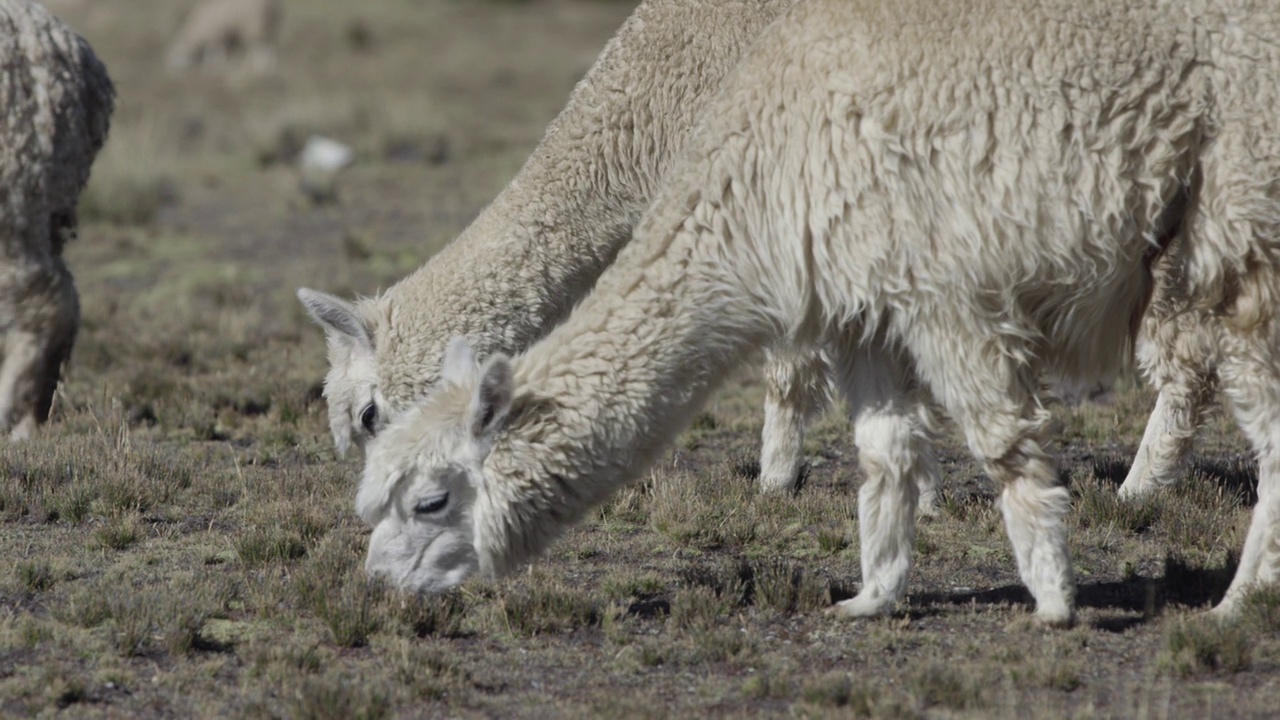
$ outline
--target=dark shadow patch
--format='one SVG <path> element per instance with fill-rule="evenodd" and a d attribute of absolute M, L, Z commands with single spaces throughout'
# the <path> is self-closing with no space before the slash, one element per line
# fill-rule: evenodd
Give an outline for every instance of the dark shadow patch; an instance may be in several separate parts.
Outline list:
<path fill-rule="evenodd" d="M 1131 459 L 1132 455 L 1124 456 L 1117 454 L 1108 453 L 1102 456 L 1093 459 L 1091 470 L 1093 476 L 1099 480 L 1117 487 L 1121 485 L 1127 476 L 1131 468 Z"/>
<path fill-rule="evenodd" d="M 1123 616 L 1114 616 L 1101 618 L 1091 623 L 1090 627 L 1099 631 L 1120 634 L 1124 633 L 1131 629 L 1147 622 L 1148 618 L 1137 615 L 1127 615 Z"/>
<path fill-rule="evenodd" d="M 645 620 L 657 619 L 669 615 L 671 611 L 671 605 L 669 600 L 665 598 L 639 599 L 629 605 L 626 611 L 627 616 L 634 617 Z"/>
<path fill-rule="evenodd" d="M 1190 607 L 1200 607 L 1217 603 L 1224 595 L 1237 571 L 1238 559 L 1232 552 L 1220 567 L 1196 567 L 1175 556 L 1166 556 L 1163 577 L 1155 581 L 1157 584 L 1155 600 L 1158 608 L 1173 603 Z"/>
<path fill-rule="evenodd" d="M 812 467 L 809 461 L 802 462 L 802 464 L 797 476 L 795 484 L 792 492 L 793 496 L 798 494 L 807 486 L 811 473 Z"/>
<path fill-rule="evenodd" d="M 1122 611 L 1136 615 L 1130 617 L 1106 618 L 1093 624 L 1099 629 L 1118 633 L 1146 622 L 1171 604 L 1195 608 L 1202 608 L 1216 603 L 1221 599 L 1235 574 L 1238 560 L 1231 555 L 1221 567 L 1199 567 L 1191 565 L 1178 557 L 1166 557 L 1163 576 L 1155 578 L 1136 576 L 1125 580 L 1084 583 L 1077 586 L 1076 607 Z M 1010 584 L 982 590 L 947 593 L 923 593 L 912 595 L 909 613 L 912 618 L 924 618 L 938 613 L 929 606 L 962 605 L 1026 605 L 1030 610 L 1035 604 L 1028 590 L 1020 584 Z M 833 587 L 832 596 L 837 601 L 841 599 Z"/>
<path fill-rule="evenodd" d="M 1207 481 L 1215 483 L 1225 494 L 1238 496 L 1246 508 L 1255 505 L 1258 499 L 1257 489 L 1258 483 L 1258 463 L 1251 455 L 1242 453 L 1209 457 L 1197 457 L 1191 464 L 1191 476 L 1186 482 L 1198 482 Z"/>
<path fill-rule="evenodd" d="M 731 470 L 733 477 L 751 481 L 755 481 L 759 479 L 761 472 L 761 467 L 758 460 L 744 459 L 732 463 Z"/>
<path fill-rule="evenodd" d="M 1005 585 L 989 589 L 958 592 L 927 592 L 914 595 L 911 601 L 911 612 L 919 612 L 921 617 L 927 617 L 930 613 L 929 606 L 957 605 L 1032 605 L 1032 597 L 1023 585 Z"/>

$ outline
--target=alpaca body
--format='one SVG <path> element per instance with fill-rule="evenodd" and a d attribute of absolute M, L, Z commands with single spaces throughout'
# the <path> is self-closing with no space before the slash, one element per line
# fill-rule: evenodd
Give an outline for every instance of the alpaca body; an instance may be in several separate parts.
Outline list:
<path fill-rule="evenodd" d="M 910 564 L 918 477 L 932 466 L 924 424 L 905 409 L 925 390 L 963 429 L 970 449 L 1001 489 L 999 502 L 1020 573 L 1046 623 L 1070 622 L 1075 591 L 1062 523 L 1069 499 L 1046 448 L 1052 433 L 1040 380 L 1050 373 L 1082 381 L 1108 376 L 1126 361 L 1152 288 L 1151 265 L 1163 249 L 1177 248 L 1180 290 L 1166 313 L 1214 325 L 1220 381 L 1261 461 L 1260 497 L 1237 577 L 1218 611 L 1231 612 L 1242 588 L 1277 577 L 1276 516 L 1280 514 L 1280 339 L 1271 317 L 1277 290 L 1274 266 L 1280 218 L 1280 141 L 1274 114 L 1280 65 L 1280 12 L 1262 1 L 1141 2 L 974 0 L 956 3 L 806 0 L 768 28 L 728 79 L 628 244 L 567 321 L 512 362 L 499 355 L 480 366 L 461 342 L 450 346 L 443 383 L 371 447 L 357 507 L 374 528 L 366 568 L 420 590 L 443 589 L 474 573 L 502 574 L 540 551 L 569 524 L 648 466 L 733 366 L 760 346 L 825 347 L 837 385 L 850 403 L 865 481 L 859 497 L 864 589 L 839 607 L 849 616 L 883 612 L 902 597 Z"/>
<path fill-rule="evenodd" d="M 79 321 L 78 294 L 62 256 L 63 244 L 75 235 L 77 198 L 89 178 L 90 168 L 107 135 L 115 95 L 105 68 L 85 41 L 38 4 L 22 0 L 0 0 L 0 105 L 5 113 L 0 132 L 0 329 L 0 430 L 16 440 L 28 437 L 48 416 L 61 370 L 71 352 Z"/>

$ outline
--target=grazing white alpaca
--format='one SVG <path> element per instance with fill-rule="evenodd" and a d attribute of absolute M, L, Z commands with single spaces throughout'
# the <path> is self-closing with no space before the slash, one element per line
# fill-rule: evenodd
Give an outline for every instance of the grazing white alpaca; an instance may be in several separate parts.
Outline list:
<path fill-rule="evenodd" d="M 0 430 L 12 439 L 25 439 L 48 417 L 61 370 L 71 353 L 79 321 L 78 294 L 62 256 L 64 244 L 76 234 L 76 202 L 89 177 L 92 164 L 107 135 L 115 94 L 105 68 L 84 40 L 35 1 L 0 0 L 0 114 L 4 114 L 0 137 L 0 335 Z"/>
<path fill-rule="evenodd" d="M 794 0 L 650 0 L 640 5 L 604 51 L 517 177 L 456 241 L 380 297 L 349 303 L 324 293 L 302 288 L 298 295 L 312 317 L 325 329 L 331 365 L 324 385 L 334 442 L 342 455 L 352 442 L 360 446 L 439 379 L 439 360 L 450 337 L 466 335 L 482 354 L 519 352 L 551 329 L 585 293 L 627 240 L 637 218 L 651 200 L 666 169 L 683 148 L 696 118 L 723 78 L 763 27 L 791 5 Z M 791 490 L 800 471 L 805 417 L 825 404 L 826 375 L 817 351 L 782 354 L 768 362 L 765 375 L 767 394 L 760 483 L 765 490 Z M 923 511 L 930 512 L 938 475 L 925 476 Z"/>
<path fill-rule="evenodd" d="M 263 72 L 275 66 L 283 9 L 281 0 L 200 0 L 185 16 L 168 50 L 167 63 L 171 70 L 184 70 L 196 66 L 222 66 L 235 56 L 244 54 L 254 71 Z"/>
<path fill-rule="evenodd" d="M 1052 434 L 1038 379 L 1051 372 L 1082 381 L 1114 370 L 1125 358 L 1151 288 L 1151 255 L 1175 240 L 1184 259 L 1177 313 L 1220 319 L 1216 357 L 1221 383 L 1261 460 L 1260 497 L 1235 583 L 1217 611 L 1230 613 L 1244 586 L 1277 580 L 1280 459 L 1280 324 L 1272 322 L 1280 216 L 1280 87 L 1266 79 L 1280 75 L 1280 9 L 1258 0 L 981 2 L 805 0 L 769 28 L 728 80 L 627 247 L 567 321 L 513 362 L 499 355 L 478 366 L 462 343 L 450 346 L 443 383 L 371 445 L 356 508 L 374 527 L 366 568 L 416 590 L 442 590 L 477 572 L 500 575 L 542 550 L 566 526 L 643 471 L 748 349 L 781 341 L 825 348 L 852 412 L 866 480 L 859 497 L 863 589 L 838 608 L 849 616 L 883 612 L 902 596 L 909 568 L 923 439 L 902 406 L 914 382 L 922 383 L 965 433 L 971 450 L 1001 488 L 1000 505 L 1020 573 L 1046 623 L 1070 622 L 1075 591 L 1062 522 L 1070 501 L 1044 445 Z"/>

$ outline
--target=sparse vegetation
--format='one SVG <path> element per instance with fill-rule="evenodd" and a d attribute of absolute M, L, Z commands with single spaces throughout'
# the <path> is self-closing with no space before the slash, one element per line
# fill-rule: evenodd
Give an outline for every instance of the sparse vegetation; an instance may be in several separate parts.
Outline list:
<path fill-rule="evenodd" d="M 1242 622 L 1223 622 L 1211 617 L 1171 617 L 1165 633 L 1165 645 L 1157 659 L 1158 666 L 1165 671 L 1183 678 L 1214 673 L 1227 675 L 1240 672 L 1249 668 L 1258 640 L 1255 632 Z"/>
<path fill-rule="evenodd" d="M 385 288 L 455 236 L 516 171 L 593 56 L 630 10 L 629 2 L 414 3 L 313 1 L 288 4 L 279 75 L 255 80 L 199 74 L 179 81 L 156 70 L 182 4 L 142 0 L 134 3 L 89 3 L 67 16 L 106 61 L 120 89 L 119 112 L 83 203 L 80 237 L 66 249 L 81 294 L 83 325 L 49 425 L 29 444 L 0 444 L 0 546 L 9 564 L 0 576 L 0 716 L 295 717 L 903 717 L 1248 716 L 1280 706 L 1273 678 L 1280 662 L 1280 593 L 1263 587 L 1249 596 L 1241 622 L 1219 627 L 1197 615 L 1227 587 L 1252 503 L 1256 472 L 1227 421 L 1213 419 L 1182 484 L 1152 499 L 1124 505 L 1114 498 L 1153 398 L 1130 380 L 1108 405 L 1064 408 L 1063 467 L 1073 491 L 1071 547 L 1081 589 L 1078 627 L 1055 633 L 1018 625 L 1029 614 L 991 484 L 959 441 L 943 439 L 944 496 L 938 517 L 922 521 L 908 599 L 892 617 L 847 623 L 822 612 L 859 589 L 856 493 L 860 481 L 847 421 L 834 411 L 815 422 L 805 442 L 809 465 L 803 490 L 790 497 L 755 494 L 762 391 L 752 371 L 733 379 L 645 479 L 615 495 L 529 569 L 430 598 L 404 595 L 362 574 L 367 531 L 352 511 L 361 458 L 335 458 L 321 392 L 325 343 L 292 296 L 300 284 L 349 295 Z M 291 153 L 312 132 L 329 134 L 358 150 L 335 206 L 299 205 Z"/>

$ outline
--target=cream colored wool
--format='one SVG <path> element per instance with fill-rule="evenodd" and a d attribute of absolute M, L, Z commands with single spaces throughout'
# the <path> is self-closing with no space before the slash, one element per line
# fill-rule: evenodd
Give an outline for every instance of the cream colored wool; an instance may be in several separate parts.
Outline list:
<path fill-rule="evenodd" d="M 576 89 L 569 102 L 516 178 L 456 241 L 414 273 L 378 297 L 350 303 L 313 290 L 300 290 L 300 299 L 326 332 L 330 363 L 325 389 L 334 441 L 341 455 L 353 441 L 360 446 L 404 407 L 437 383 L 444 345 L 455 335 L 465 335 L 481 353 L 518 352 L 548 332 L 588 290 L 626 240 L 709 98 L 755 36 L 794 0 L 649 0 L 638 7 Z M 769 363 L 761 486 L 770 490 L 793 489 L 802 461 L 803 421 L 826 400 L 824 368 L 814 353 L 784 355 Z"/>
<path fill-rule="evenodd" d="M 529 163 L 506 191 L 457 242 L 451 255 L 432 262 L 381 297 L 352 304 L 308 289 L 299 293 L 310 313 L 327 331 L 331 366 L 325 385 L 334 440 L 341 456 L 353 441 L 360 445 L 435 381 L 443 341 L 452 333 L 469 336 L 481 352 L 518 352 L 549 328 L 549 317 L 588 290 L 601 261 L 630 236 L 623 231 L 597 234 L 579 218 L 609 214 L 599 206 L 610 204 L 636 212 L 650 199 L 661 169 L 680 148 L 689 123 L 757 29 L 790 4 L 790 0 L 705 6 L 650 0 L 619 32 L 613 47 L 588 76 Z M 802 468 L 806 419 L 827 405 L 829 388 L 825 360 L 816 349 L 770 350 L 764 374 L 766 393 L 760 484 L 765 491 L 792 491 Z M 1153 381 L 1163 389 L 1123 493 L 1174 481 L 1200 412 L 1191 399 L 1203 394 L 1202 374 L 1185 363 L 1169 362 Z M 526 254 L 492 256 L 513 261 L 484 263 L 484 286 L 466 282 L 476 268 L 458 269 L 474 253 L 491 251 L 496 241 L 541 244 L 542 262 L 580 269 L 559 273 L 573 278 L 558 304 L 544 302 L 529 313 L 516 305 L 477 296 L 505 275 L 549 296 L 557 292 L 552 275 L 528 273 L 521 266 Z M 672 50 L 694 26 L 729 35 L 708 58 Z M 920 512 L 933 514 L 941 476 L 933 469 L 921 476 Z M 617 145 L 629 142 L 632 147 L 647 147 L 652 156 L 638 155 L 637 167 L 624 167 Z M 602 181 L 573 183 L 547 181 L 558 172 L 568 177 L 594 172 Z M 601 243 L 606 246 L 579 257 L 575 249 Z M 589 136 L 593 142 L 568 144 L 565 137 Z M 555 206 L 582 209 L 579 215 L 556 211 Z M 627 92 L 606 93 L 601 88 L 628 86 Z M 683 106 L 663 116 L 653 109 Z M 716 13 L 717 23 L 705 23 L 707 11 Z M 636 109 L 647 100 L 651 107 L 642 115 Z M 401 307 L 412 302 L 431 312 Z M 451 302 L 435 296 L 448 292 Z M 661 142 L 663 135 L 681 142 Z"/>
<path fill-rule="evenodd" d="M 765 31 L 707 108 L 690 144 L 616 260 L 566 322 L 513 361 L 499 354 L 480 365 L 462 340 L 450 345 L 442 384 L 371 444 L 356 508 L 373 527 L 366 568 L 417 591 L 443 590 L 474 574 L 499 575 L 540 553 L 564 528 L 645 470 L 725 376 L 757 346 L 827 347 L 837 385 L 851 406 L 865 482 L 859 496 L 863 589 L 837 609 L 853 617 L 883 612 L 903 597 L 914 539 L 913 506 L 928 439 L 905 409 L 919 386 L 951 416 L 1001 491 L 999 500 L 1018 568 L 1046 624 L 1071 622 L 1075 591 L 1063 524 L 1070 498 L 1045 447 L 1053 434 L 1039 379 L 1054 374 L 1087 383 L 1125 363 L 1150 293 L 1152 257 L 1168 245 L 1179 265 L 1161 318 L 1186 317 L 1214 334 L 1218 381 L 1260 458 L 1259 499 L 1236 579 L 1216 612 L 1232 614 L 1245 587 L 1275 581 L 1280 570 L 1280 446 L 1280 324 L 1273 321 L 1280 191 L 1277 79 L 1280 75 L 1280 8 L 1265 0 L 1040 0 L 901 0 L 804 0 Z"/>
<path fill-rule="evenodd" d="M 13 439 L 27 438 L 47 419 L 60 373 L 72 350 L 79 320 L 78 296 L 62 255 L 63 245 L 75 235 L 77 199 L 89 176 L 90 167 L 107 134 L 115 94 L 105 69 L 86 42 L 38 3 L 21 0 L 0 0 L 0 163 L 0 237 L 4 252 L 0 265 L 0 430 Z"/>

